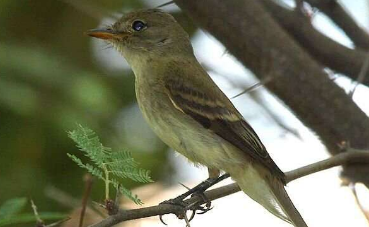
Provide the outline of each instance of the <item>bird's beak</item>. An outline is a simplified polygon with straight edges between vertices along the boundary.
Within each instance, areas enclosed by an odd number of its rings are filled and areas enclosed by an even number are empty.
[[[93,37],[106,40],[113,39],[113,38],[117,38],[122,35],[117,34],[115,31],[114,31],[110,29],[92,29],[88,31],[87,32],[86,34],[92,37]]]

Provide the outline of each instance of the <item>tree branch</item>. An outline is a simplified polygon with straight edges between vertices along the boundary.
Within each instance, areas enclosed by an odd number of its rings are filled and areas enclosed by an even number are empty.
[[[313,6],[319,9],[334,21],[345,33],[354,43],[358,47],[364,49],[369,50],[369,35],[359,26],[348,12],[335,0],[304,0]]]
[[[293,170],[286,173],[286,179],[287,183],[302,177],[318,172],[337,166],[356,163],[369,163],[369,152],[367,151],[350,150],[346,152],[336,155],[328,159]],[[97,224],[92,225],[89,227],[109,227],[124,221],[168,214],[173,214],[180,215],[184,213],[185,209],[179,206],[168,204],[159,204],[161,205],[129,210],[121,210],[115,215],[110,216]],[[233,183],[228,185],[213,189],[205,192],[206,197],[211,201],[221,198],[240,191],[240,189],[236,183]],[[188,204],[204,204],[205,202],[200,197],[193,197],[184,201]]]
[[[299,44],[301,46],[321,63],[335,71],[346,75],[352,79],[357,81],[357,76],[361,70],[366,58],[366,52],[361,49],[356,49],[354,50],[346,47],[338,43],[316,30],[312,25],[309,18],[304,17],[301,13],[285,8],[270,0],[263,0],[261,1],[265,8],[273,17]],[[365,78],[361,83],[369,87],[369,72],[367,72]]]

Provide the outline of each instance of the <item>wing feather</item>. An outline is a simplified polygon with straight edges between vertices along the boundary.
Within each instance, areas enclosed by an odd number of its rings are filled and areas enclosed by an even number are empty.
[[[225,98],[221,100],[214,95],[212,96],[203,92],[199,89],[192,87],[185,86],[184,83],[171,79],[167,79],[165,82],[166,91],[175,108],[190,116],[205,128],[214,131],[216,134],[232,144],[247,154],[266,167],[285,183],[285,178],[284,174],[273,161],[269,155],[266,149],[255,132],[225,96],[222,92],[221,95]]]

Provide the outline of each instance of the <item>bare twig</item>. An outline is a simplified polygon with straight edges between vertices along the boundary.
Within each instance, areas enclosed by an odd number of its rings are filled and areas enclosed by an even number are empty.
[[[53,227],[58,226],[63,223],[71,219],[72,218],[68,217],[66,218],[61,220],[54,223],[50,224],[44,227]]]
[[[169,5],[174,4],[174,1],[171,1],[164,3],[154,8],[161,8]]]
[[[369,53],[368,53],[365,59],[362,67],[358,76],[357,80],[355,81],[354,82],[354,86],[351,91],[350,91],[348,95],[352,98],[353,98],[354,93],[358,85],[362,83],[363,82],[365,78],[367,73],[368,73],[369,65]]]
[[[355,163],[369,163],[369,151],[349,150],[349,151],[336,155],[330,158],[286,173],[286,182],[288,183],[299,178],[321,171],[337,166]],[[149,217],[168,214],[183,214],[185,211],[183,207],[170,204],[159,204],[161,205],[129,210],[121,210],[115,215],[110,216],[97,224],[92,225],[89,227],[109,227],[124,221]],[[204,192],[209,201],[212,201],[240,191],[240,187],[235,183],[224,186]],[[188,204],[197,203],[201,205],[205,203],[200,197],[193,197],[184,201]]]
[[[71,219],[68,217],[54,223],[47,225],[45,223],[41,218],[37,210],[37,207],[31,198],[31,206],[34,213],[34,215],[36,219],[36,227],[53,227],[65,222]]]
[[[339,4],[339,1],[335,0],[304,0],[320,10],[333,20],[345,33],[354,43],[358,47],[368,50],[369,48],[369,36],[356,22],[343,6]]]
[[[286,182],[290,182],[299,178],[324,170],[337,166],[349,164],[354,163],[369,163],[369,151],[349,150],[349,151],[338,154],[332,157],[325,160],[314,163],[288,172],[286,172]]]
[[[302,140],[302,138],[300,134],[296,129],[292,128],[284,123],[274,112],[268,105],[264,105],[259,93],[251,93],[253,90],[261,86],[262,86],[269,81],[265,81],[270,78],[270,81],[273,81],[271,77],[267,76],[268,77],[265,77],[264,83],[262,82],[253,85],[245,89],[242,93],[250,92],[250,97],[252,97],[255,101],[255,102],[259,104],[270,118],[280,127],[288,133],[290,133],[300,140]],[[233,97],[232,98],[238,97],[240,94]],[[238,84],[234,84],[235,87]]]
[[[311,22],[304,17],[299,16],[293,11],[285,8],[277,4],[273,1],[267,0],[261,0],[265,8],[288,33],[308,52],[317,60],[322,64],[330,68],[335,71],[346,75],[355,81],[363,65],[363,61],[367,53],[361,49],[351,49],[344,46],[329,38],[318,31],[311,25]],[[365,77],[362,83],[368,86],[369,84],[369,78]],[[340,56],[346,56],[343,58]]]
[[[265,85],[265,84],[270,82],[274,79],[272,78],[274,77],[268,76],[264,78],[263,79],[263,80],[249,87],[240,93],[230,98],[232,99],[236,98],[242,95],[250,92],[260,87]]]
[[[36,225],[37,227],[41,227],[45,226],[43,220],[41,219],[39,214],[37,210],[37,207],[31,198],[31,206],[34,213],[34,215],[36,219]]]
[[[90,196],[91,191],[93,182],[93,178],[91,174],[87,173],[84,177],[85,185],[85,189],[84,194],[82,200],[82,206],[81,210],[79,223],[79,227],[82,227],[87,205],[89,196]]]

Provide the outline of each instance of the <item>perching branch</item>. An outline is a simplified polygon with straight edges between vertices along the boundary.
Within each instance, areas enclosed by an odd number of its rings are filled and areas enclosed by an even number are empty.
[[[364,63],[365,63],[366,53],[363,49],[350,49],[326,36],[314,28],[314,27],[311,23],[310,19],[293,10],[288,9],[270,0],[262,0],[261,2],[266,10],[270,13],[279,25],[283,27],[286,32],[294,38],[294,40],[318,61],[323,65],[339,73],[345,74],[353,80],[357,80],[357,76],[360,72]],[[367,73],[365,78],[360,83],[369,86],[369,77]]]
[[[341,153],[322,161],[299,168],[285,173],[287,183],[302,177],[337,166],[350,164],[369,163],[369,151],[350,150],[346,152]],[[160,205],[128,210],[120,210],[117,214],[110,216],[102,221],[88,227],[109,227],[124,221],[168,214],[174,214],[179,215],[184,214],[185,210],[183,207],[169,204],[160,204]],[[213,189],[205,192],[206,197],[211,201],[221,198],[240,191],[240,189],[236,183],[233,183],[228,185]],[[188,204],[204,204],[205,202],[200,197],[193,197],[184,201]]]
[[[367,50],[369,49],[369,35],[359,26],[348,12],[344,8],[344,7],[339,4],[337,0],[304,0],[324,13],[336,23],[354,43],[358,47]]]

